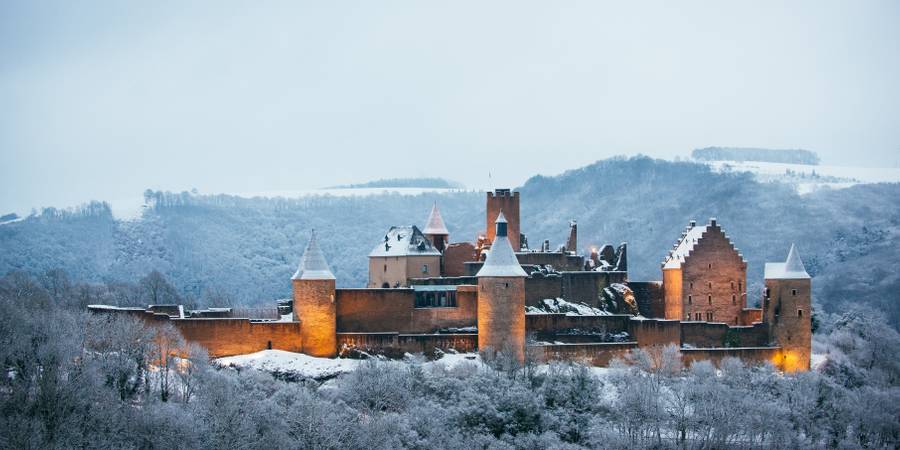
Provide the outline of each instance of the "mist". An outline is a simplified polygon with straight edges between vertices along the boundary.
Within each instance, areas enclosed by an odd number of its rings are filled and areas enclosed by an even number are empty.
[[[154,2],[150,4],[97,2],[3,2],[0,13],[0,213],[140,196],[143,189],[198,190],[205,193],[308,189],[380,178],[437,176],[459,181],[472,188],[521,185],[531,175],[559,173],[612,155],[641,153],[662,158],[687,157],[692,149],[711,145],[809,149],[818,152],[824,164],[900,167],[900,5],[896,2],[694,2],[571,2],[555,4],[517,2],[432,4],[272,2],[259,9],[240,2]]]

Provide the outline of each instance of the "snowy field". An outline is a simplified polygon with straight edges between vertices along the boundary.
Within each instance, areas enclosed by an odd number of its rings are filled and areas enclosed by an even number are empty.
[[[728,171],[753,173],[758,180],[764,182],[781,182],[793,184],[801,195],[823,188],[840,189],[860,184],[889,182],[893,183],[900,182],[900,168],[883,167],[877,168],[814,165],[744,161],[703,161],[719,173]]]
[[[257,353],[219,358],[214,361],[223,367],[249,368],[269,372],[291,373],[303,378],[322,380],[355,370],[365,360],[337,358],[321,358],[280,350],[264,350]],[[423,363],[426,368],[440,366],[451,371],[461,365],[467,364],[476,366],[481,364],[480,354],[475,353],[447,353],[438,360]],[[826,354],[812,354],[812,370],[818,370],[827,359]],[[605,367],[591,367],[591,373],[600,378],[608,376],[613,369]],[[542,365],[537,370],[546,370],[549,365]]]

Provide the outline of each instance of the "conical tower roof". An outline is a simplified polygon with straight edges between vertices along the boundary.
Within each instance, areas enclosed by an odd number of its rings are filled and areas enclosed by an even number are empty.
[[[765,268],[765,279],[809,279],[810,277],[806,271],[798,252],[792,243],[785,263],[766,263]]]
[[[491,246],[486,259],[482,267],[476,275],[478,277],[527,277],[527,273],[522,268],[518,261],[514,251],[505,232],[501,232],[498,226],[498,232]],[[501,211],[494,224],[506,224],[506,220]]]
[[[323,253],[317,243],[315,231],[312,229],[310,239],[301,258],[298,268],[291,280],[333,280],[335,278],[330,269]]]
[[[426,223],[423,233],[427,235],[450,235],[445,225],[440,212],[437,207],[436,202],[435,202]]]
[[[793,243],[790,248],[788,256],[785,265],[785,270],[787,273],[798,274],[807,277],[809,276],[805,269],[805,268],[797,250],[796,249]]]

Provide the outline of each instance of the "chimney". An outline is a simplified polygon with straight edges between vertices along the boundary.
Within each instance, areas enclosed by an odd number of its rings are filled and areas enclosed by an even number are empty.
[[[713,218],[710,218],[710,223],[711,227],[716,227],[717,225],[717,221],[715,217],[711,217]]]
[[[696,220],[690,220],[689,225],[690,228],[692,228],[696,226]]]

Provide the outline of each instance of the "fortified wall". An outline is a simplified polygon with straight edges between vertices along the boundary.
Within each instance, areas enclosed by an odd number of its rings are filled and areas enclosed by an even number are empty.
[[[574,360],[601,366],[633,349],[676,344],[687,362],[705,359],[717,362],[730,355],[752,362],[770,362],[786,371],[808,370],[811,344],[811,281],[793,245],[785,263],[766,263],[763,308],[746,308],[746,262],[715,219],[706,225],[689,224],[661,264],[662,281],[629,281],[627,272],[626,245],[593,247],[588,258],[577,254],[577,229],[573,220],[567,243],[552,252],[546,240],[539,251],[527,250],[527,238],[519,230],[519,193],[502,190],[487,194],[488,232],[474,244],[449,242],[449,233],[435,204],[423,233],[414,226],[392,227],[370,254],[370,274],[370,288],[339,290],[313,232],[292,280],[293,300],[278,303],[281,319],[251,319],[225,308],[189,312],[179,305],[155,305],[144,308],[124,308],[96,305],[88,307],[95,314],[129,314],[154,325],[170,323],[188,340],[204,346],[214,358],[276,348],[328,358],[355,352],[398,356],[408,353],[468,352],[490,348],[511,353],[521,361]]]

